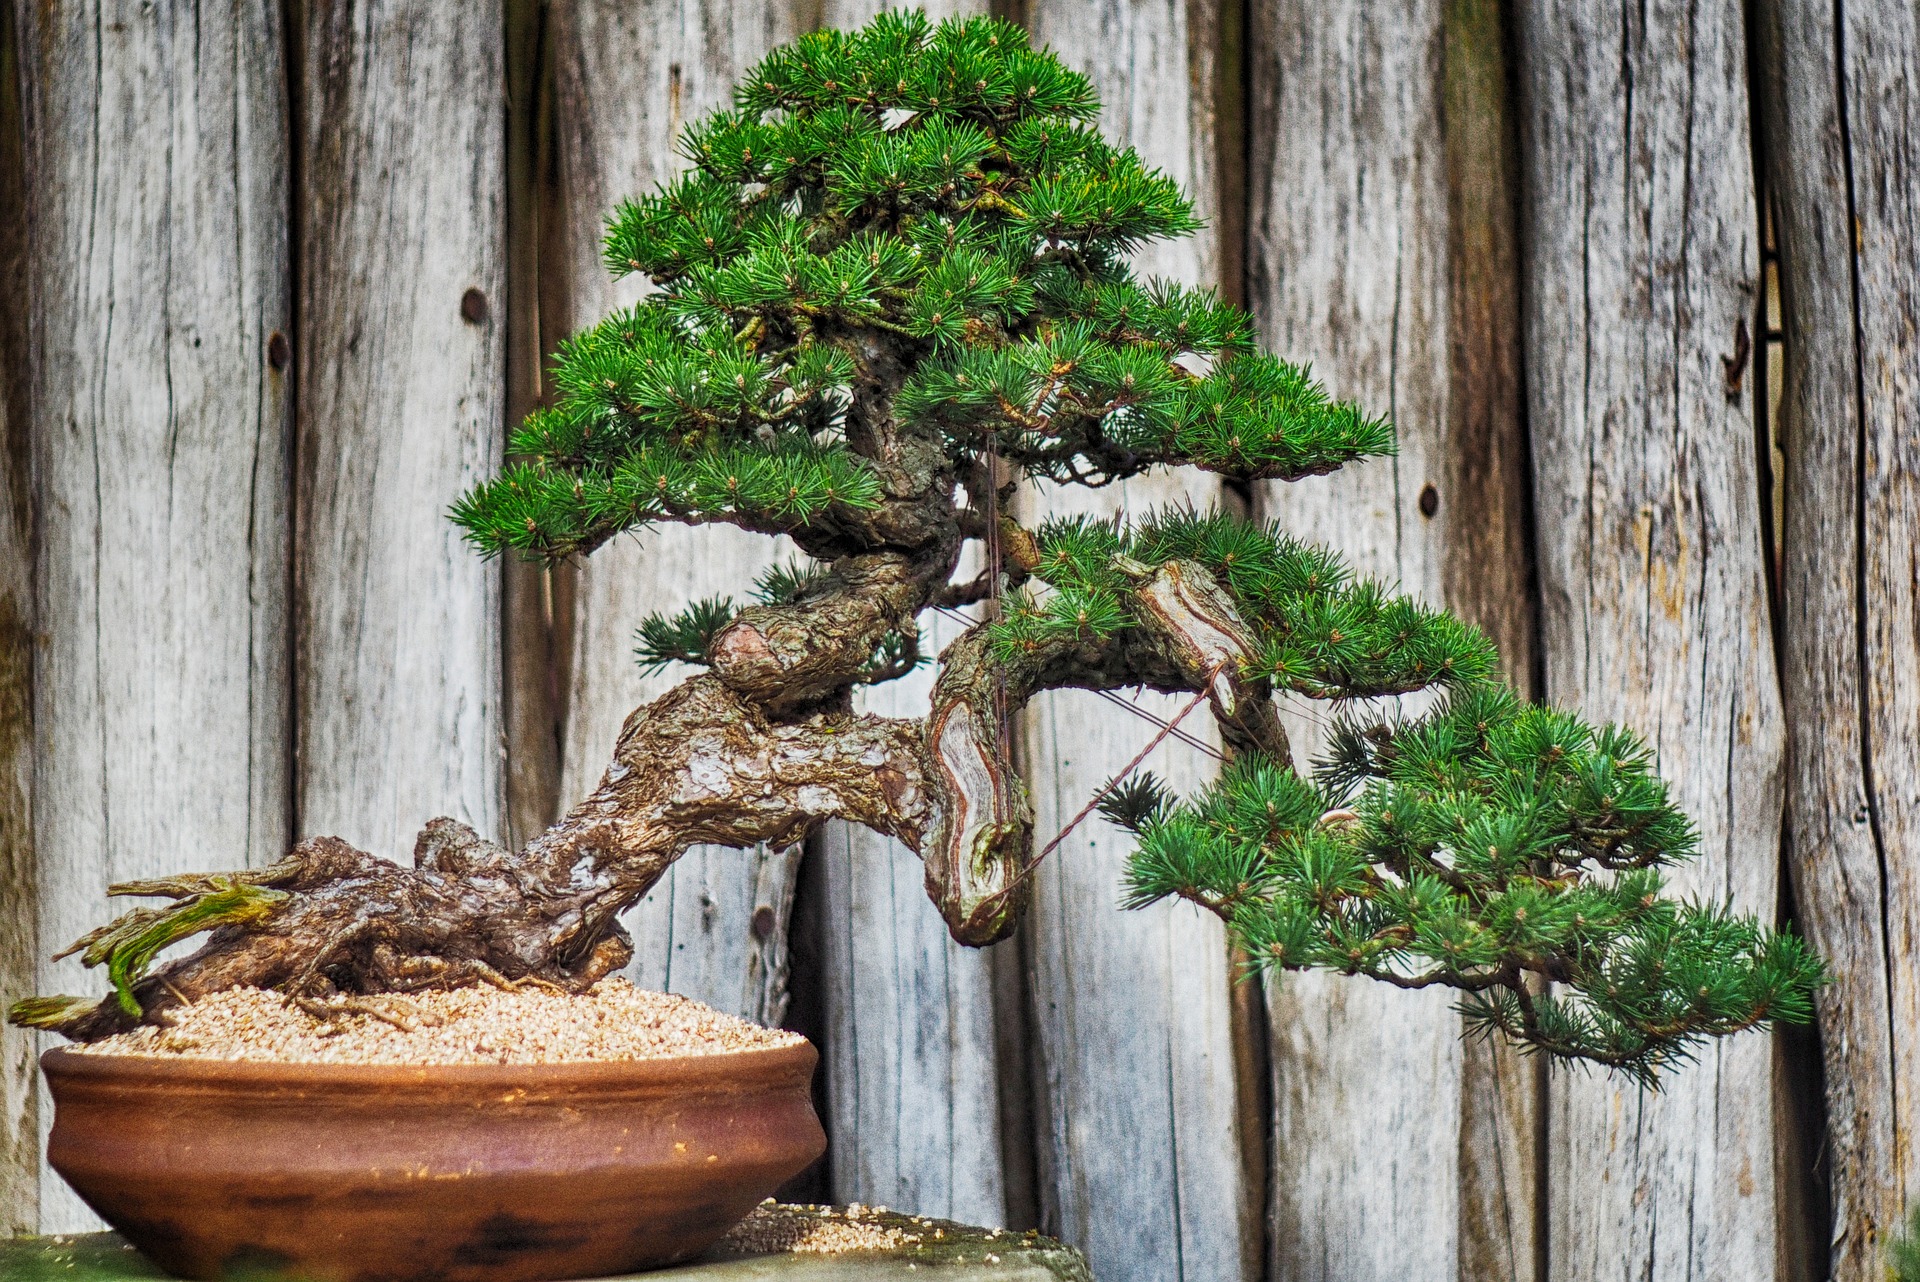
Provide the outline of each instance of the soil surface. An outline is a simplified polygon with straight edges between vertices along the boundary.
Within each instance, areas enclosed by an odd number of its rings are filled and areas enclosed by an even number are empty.
[[[525,987],[513,991],[479,986],[368,998],[318,1014],[276,993],[253,988],[228,989],[168,1012],[166,1026],[150,1025],[74,1048],[84,1054],[159,1056],[264,1062],[406,1065],[525,1064],[619,1061],[720,1053],[792,1045],[802,1040],[798,1034],[764,1028],[684,997],[638,989],[624,978],[611,978],[578,995]]]

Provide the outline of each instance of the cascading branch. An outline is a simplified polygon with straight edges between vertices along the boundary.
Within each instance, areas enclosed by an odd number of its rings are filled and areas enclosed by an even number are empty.
[[[1018,922],[1035,862],[1031,809],[1007,740],[1008,716],[1043,689],[1144,687],[1205,697],[1233,760],[1214,787],[1181,804],[1146,777],[1118,782],[1104,808],[1139,835],[1126,890],[1133,907],[1180,896],[1219,914],[1256,964],[1462,989],[1474,1026],[1649,1079],[1701,1039],[1776,1019],[1804,1020],[1822,969],[1798,941],[1728,912],[1665,898],[1659,868],[1692,854],[1695,838],[1631,734],[1518,703],[1497,681],[1494,648],[1470,625],[1350,574],[1337,558],[1271,529],[1219,514],[1165,512],[1132,526],[1078,520],[1025,529],[1003,515],[1023,480],[1099,486],[1162,466],[1195,466],[1242,481],[1302,478],[1392,450],[1392,428],[1256,346],[1249,317],[1207,292],[1133,278],[1127,257],[1144,242],[1194,231],[1192,208],[1170,179],[1099,136],[1091,85],[1005,22],[887,14],[856,33],[820,32],[774,52],[681,141],[687,172],[613,214],[604,245],[611,272],[647,276],[654,290],[560,348],[552,401],[512,435],[512,464],[454,504],[452,515],[481,552],[559,561],[660,522],[725,523],[791,540],[803,559],[762,577],[746,605],[724,596],[636,623],[639,661],[701,669],[629,719],[600,786],[547,832],[513,853],[444,818],[428,824],[407,867],[320,837],[269,869],[115,888],[174,900],[103,927],[78,945],[114,982],[110,999],[42,998],[15,1008],[15,1020],[94,1038],[223,986],[278,986],[309,1008],[407,1018],[394,993],[472,982],[586,987],[632,954],[618,918],[690,845],[794,844],[826,819],[852,820],[896,837],[922,856],[930,895],[961,942],[991,944]],[[1439,690],[1437,708],[1411,721],[1343,721],[1317,774],[1298,773],[1272,696],[1348,701]],[[942,653],[927,717],[887,719],[858,711],[852,693],[921,665],[918,615],[988,601],[985,619]],[[146,973],[161,947],[206,930],[199,953]],[[988,572],[954,580],[967,541],[988,546]]]

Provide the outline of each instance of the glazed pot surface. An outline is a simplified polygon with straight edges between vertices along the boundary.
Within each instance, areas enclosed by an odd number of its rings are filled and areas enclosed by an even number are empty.
[[[85,1054],[62,1048],[41,1057],[56,1106],[48,1160],[92,1208],[164,1269],[190,1279],[282,1269],[318,1282],[549,1282],[657,1267],[695,1257],[825,1149],[809,1094],[817,1052],[804,1045],[616,1063],[421,1066],[261,1063]]]

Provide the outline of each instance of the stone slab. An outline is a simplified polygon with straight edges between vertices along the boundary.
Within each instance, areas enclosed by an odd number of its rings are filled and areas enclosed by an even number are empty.
[[[1037,1234],[993,1230],[857,1207],[845,1212],[834,1208],[780,1207],[776,1212],[790,1222],[816,1220],[825,1224],[855,1219],[859,1224],[890,1231],[903,1240],[897,1245],[873,1249],[829,1251],[801,1248],[748,1253],[720,1252],[702,1262],[631,1276],[661,1282],[1093,1282],[1080,1252]],[[0,1239],[0,1282],[156,1282],[167,1277],[114,1233]],[[292,1277],[248,1278],[244,1282],[300,1282]]]

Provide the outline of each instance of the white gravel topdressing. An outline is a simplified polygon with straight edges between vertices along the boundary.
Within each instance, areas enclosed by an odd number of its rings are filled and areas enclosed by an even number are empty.
[[[637,989],[625,978],[612,978],[577,996],[532,988],[510,992],[490,987],[472,987],[377,999],[395,1022],[359,1012],[323,1019],[298,1008],[277,993],[248,987],[224,991],[171,1012],[168,1026],[147,1026],[72,1049],[88,1054],[174,1057],[229,1061],[403,1065],[526,1064],[622,1061],[720,1053],[794,1045],[804,1040],[798,1034],[760,1027],[685,997]]]

